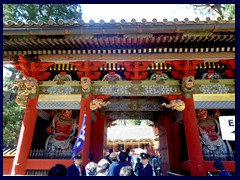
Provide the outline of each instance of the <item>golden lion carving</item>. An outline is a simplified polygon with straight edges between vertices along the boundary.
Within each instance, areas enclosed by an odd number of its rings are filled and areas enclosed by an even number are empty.
[[[37,90],[38,84],[37,80],[34,78],[30,77],[23,80],[24,79],[19,79],[15,85],[14,86],[18,87],[17,95],[16,100],[15,100],[18,105],[24,108],[25,108],[27,101],[28,98],[30,94],[36,94]]]
[[[163,103],[161,105],[166,107],[167,108],[171,108],[172,110],[183,111],[185,109],[185,105],[184,101],[180,100],[181,99],[177,99],[175,100],[171,100],[169,104]]]

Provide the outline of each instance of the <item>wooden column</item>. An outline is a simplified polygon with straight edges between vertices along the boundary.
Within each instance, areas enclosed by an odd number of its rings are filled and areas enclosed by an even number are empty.
[[[104,146],[103,151],[106,152],[107,150],[107,130],[108,126],[106,125],[108,125],[108,121],[104,118],[104,131],[103,135],[104,133],[103,142],[103,148]]]
[[[163,112],[162,111],[158,118],[159,126],[158,125],[159,131],[159,150],[161,154],[162,160],[161,158],[161,162],[162,172],[163,176],[168,176],[167,171],[170,171],[169,158],[168,140],[168,133],[167,129],[168,125],[166,125],[167,121],[167,117],[170,115]]]
[[[180,174],[181,174],[180,168],[181,160],[180,162],[181,150],[181,142],[180,135],[181,137],[180,128],[180,124],[175,122],[173,123],[172,124],[172,136],[173,140],[172,138],[173,148],[173,161],[171,165],[172,167],[172,171],[177,173]]]
[[[26,161],[28,158],[30,151],[32,143],[34,133],[37,117],[38,110],[36,108],[38,99],[36,98],[32,98],[34,99],[28,99],[25,112],[24,117],[21,128],[20,135],[18,141],[17,149],[16,154],[14,159],[13,164],[11,175],[25,175],[26,173],[25,164],[26,166]]]
[[[172,138],[173,140],[172,134],[173,136],[172,129],[172,121],[171,117],[172,112],[168,112],[165,116],[164,121],[165,119],[166,140],[167,140],[166,143],[167,143],[166,146],[167,148],[165,152],[165,156],[166,160],[165,159],[166,165],[166,167],[170,169],[167,171],[172,171],[173,154],[173,147]]]
[[[97,162],[103,158],[104,140],[104,125],[105,117],[101,115],[99,110],[95,113],[96,117],[96,122],[92,122],[91,135],[91,143],[90,148],[92,153],[93,151],[94,158],[94,162]]]
[[[195,110],[193,97],[189,98],[183,97],[186,107],[183,112],[183,119],[186,137],[187,148],[188,152],[188,159],[189,157],[188,163],[191,172],[191,176],[206,176],[205,169],[204,161],[202,153],[201,143],[200,142],[199,133]]]
[[[90,140],[91,130],[92,112],[90,108],[91,96],[90,94],[87,98],[83,96],[81,100],[80,114],[79,121],[79,128],[78,132],[79,134],[82,126],[84,115],[85,113],[87,116],[86,125],[85,134],[85,138],[84,147],[81,153],[83,154],[83,165],[86,165],[88,163],[88,159],[90,147]]]

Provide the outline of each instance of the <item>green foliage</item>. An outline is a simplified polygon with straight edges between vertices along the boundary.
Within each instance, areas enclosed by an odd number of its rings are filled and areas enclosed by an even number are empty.
[[[12,93],[16,94],[17,92],[16,88],[14,88],[14,82],[15,84],[16,80],[11,80],[11,78],[9,77],[3,77],[3,93],[4,97],[7,93]]]
[[[224,17],[231,17],[235,18],[235,4],[225,4],[223,14]]]
[[[199,12],[202,15],[207,16],[211,16],[215,14],[219,14],[217,15],[224,19],[230,17],[236,18],[235,17],[235,4],[193,4],[194,10]]]
[[[3,67],[7,69],[12,73],[10,74],[12,75],[3,77],[3,98],[4,96],[3,103],[3,137],[4,145],[16,145],[18,137],[20,130],[20,125],[22,121],[24,113],[24,109],[17,105],[15,101],[17,90],[17,88],[13,86],[16,82],[18,78],[22,76],[15,68],[16,67],[9,67],[5,66]]]
[[[80,4],[4,4],[3,7],[3,17],[4,21],[13,20],[13,21],[17,21],[19,20],[24,21],[31,20],[36,22],[39,20],[46,22],[50,19],[57,21],[60,19],[67,20],[72,19],[76,20],[78,19],[82,19],[82,15],[81,8]]]
[[[117,120],[112,123],[112,126],[141,126],[150,125],[152,124],[150,120],[134,120],[130,119],[128,120]]]
[[[18,136],[20,131],[20,126],[23,118],[24,110],[15,103],[15,101],[9,101],[5,104],[7,105],[3,107],[3,136],[4,144],[7,145],[16,145]]]

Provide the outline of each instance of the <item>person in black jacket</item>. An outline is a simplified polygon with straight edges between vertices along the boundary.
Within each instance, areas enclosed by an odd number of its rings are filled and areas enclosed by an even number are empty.
[[[138,157],[137,156],[137,161],[135,165],[135,170],[134,171],[136,176],[140,175],[139,174],[139,170],[142,170],[143,169],[143,165],[140,158]]]
[[[142,159],[143,167],[143,168],[139,170],[139,176],[153,176],[153,169],[151,165],[150,166],[149,161],[150,155],[145,153],[141,153],[140,155]]]
[[[68,167],[67,172],[67,176],[86,176],[86,173],[85,168],[82,164],[82,158],[81,154],[79,154],[75,156],[74,159],[74,163]]]
[[[112,162],[110,159],[110,155],[113,151],[113,149],[109,149],[109,154],[105,157],[107,161],[111,164]]]
[[[51,168],[48,173],[48,176],[66,176],[67,174],[67,169],[65,165],[61,164],[57,164]]]

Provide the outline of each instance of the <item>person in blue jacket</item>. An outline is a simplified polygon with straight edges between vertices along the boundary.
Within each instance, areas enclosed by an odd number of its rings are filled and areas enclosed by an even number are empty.
[[[127,154],[124,152],[120,152],[118,156],[118,157],[120,161],[120,162],[113,170],[113,174],[111,175],[116,176],[120,176],[120,172],[121,168],[125,166],[129,166],[126,162]]]
[[[218,159],[213,163],[213,165],[218,172],[219,172],[219,176],[230,176],[230,173],[227,171],[226,170],[222,161]]]
[[[75,156],[74,159],[74,163],[68,167],[67,172],[67,176],[86,176],[86,173],[85,168],[82,164],[82,158],[81,154],[79,154]]]
[[[143,166],[142,169],[139,170],[139,175],[137,176],[153,176],[153,169],[151,165],[150,166],[149,161],[150,155],[145,153],[141,153],[140,156],[142,158],[142,162]]]

